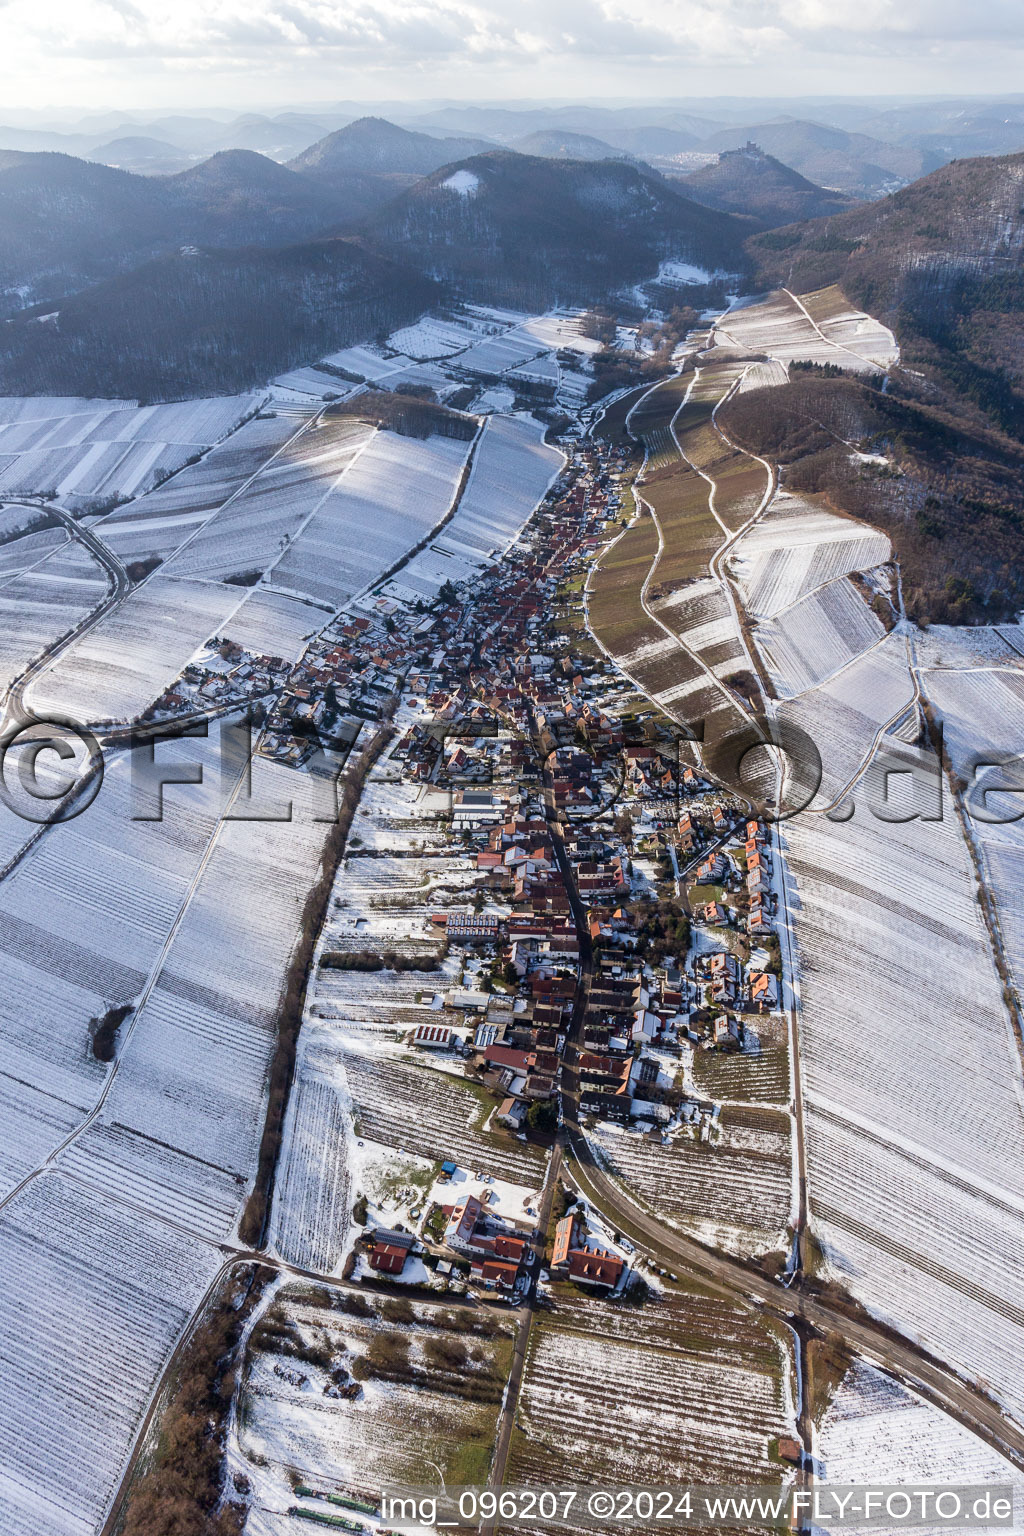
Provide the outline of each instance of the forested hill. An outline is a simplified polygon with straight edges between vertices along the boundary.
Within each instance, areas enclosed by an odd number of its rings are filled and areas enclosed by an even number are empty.
[[[746,227],[740,220],[684,198],[657,174],[624,160],[564,161],[501,151],[472,157],[429,176],[367,221],[366,238],[379,250],[414,262],[429,274],[456,284],[463,293],[486,300],[530,305],[598,299],[617,286],[652,276],[662,256],[675,256],[711,270],[738,271],[745,263],[742,245]]]
[[[1024,158],[1024,154],[956,161],[888,197],[824,220],[796,224],[752,237],[747,248],[763,286],[784,285],[803,293],[837,281],[851,300],[894,327],[907,362],[962,398],[1002,430],[1024,438]]]

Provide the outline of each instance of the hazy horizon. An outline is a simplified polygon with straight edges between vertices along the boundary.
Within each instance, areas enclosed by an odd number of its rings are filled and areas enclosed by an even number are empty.
[[[962,103],[1024,102],[1024,92],[836,92],[760,94],[755,96],[678,94],[659,97],[545,94],[482,98],[478,96],[431,96],[384,99],[378,96],[326,98],[311,101],[255,99],[229,105],[212,102],[186,103],[179,100],[162,104],[130,102],[88,106],[78,102],[49,107],[1,107],[0,118],[9,122],[51,124],[174,115],[229,120],[241,115],[275,117],[289,114],[358,113],[402,117],[461,110],[557,111],[575,108],[658,114],[670,111],[691,111],[696,115],[716,113],[750,122],[752,113],[776,111],[783,116],[799,106],[811,114],[814,108],[844,105],[882,111],[905,105],[950,102]]]
[[[4,45],[0,78],[6,112],[260,110],[253,103],[275,101],[281,111],[307,102],[437,102],[440,77],[447,102],[606,98],[710,99],[719,94],[790,97],[991,96],[1019,90],[1024,32],[1018,0],[992,0],[983,10],[955,0],[719,0],[646,0],[629,10],[611,0],[526,0],[512,12],[487,0],[441,0],[429,6],[385,0],[355,0],[343,8],[327,0],[183,0],[173,8],[147,0],[53,0],[44,8],[25,0],[5,0],[1,33]]]

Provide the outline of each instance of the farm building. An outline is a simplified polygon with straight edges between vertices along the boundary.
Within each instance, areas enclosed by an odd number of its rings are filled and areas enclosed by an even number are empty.
[[[464,790],[457,795],[453,810],[454,826],[471,825],[483,823],[498,823],[503,821],[507,807],[503,798],[486,791]]]
[[[450,1048],[452,1041],[452,1032],[449,1027],[435,1024],[420,1024],[415,1030],[412,1037],[413,1046],[422,1048],[446,1050]]]
[[[445,1243],[450,1247],[460,1250],[469,1249],[475,1227],[482,1211],[481,1201],[475,1196],[469,1195],[453,1208],[445,1233]]]
[[[372,1269],[389,1274],[401,1274],[409,1254],[415,1242],[415,1238],[410,1234],[389,1229],[377,1229],[373,1235],[373,1244],[369,1253],[369,1264]]]

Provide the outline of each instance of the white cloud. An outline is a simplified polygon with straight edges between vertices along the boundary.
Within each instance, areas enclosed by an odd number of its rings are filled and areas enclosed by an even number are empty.
[[[692,84],[705,66],[743,71],[768,66],[786,74],[786,90],[804,70],[806,91],[841,88],[845,67],[849,90],[878,88],[878,77],[854,79],[857,60],[902,59],[919,69],[927,59],[945,58],[952,69],[970,52],[998,44],[1004,69],[1021,45],[1020,0],[989,0],[972,7],[959,0],[186,0],[9,0],[3,8],[5,66],[12,86],[20,76],[26,101],[46,78],[90,80],[97,86],[196,71],[292,83],[374,78],[391,77],[394,85],[448,65],[458,95],[472,88],[464,71],[485,66],[492,71],[541,71],[577,88],[597,66],[596,87],[603,90],[617,70],[679,69]],[[935,88],[933,79],[903,77],[903,90]],[[433,94],[445,94],[446,80],[434,75]],[[710,87],[728,90],[728,77],[722,74]],[[524,76],[518,94],[529,94],[530,77]]]

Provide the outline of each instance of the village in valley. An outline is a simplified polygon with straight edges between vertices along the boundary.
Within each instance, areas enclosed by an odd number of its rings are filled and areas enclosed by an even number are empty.
[[[582,1165],[631,1180],[630,1149],[667,1159],[662,1175],[693,1165],[690,1209],[672,1212],[681,1229],[704,1235],[720,1203],[718,1189],[750,1177],[747,1147],[770,1116],[781,1199],[768,1218],[725,1212],[741,1251],[776,1250],[775,1264],[789,1263],[788,1025],[782,1010],[771,833],[745,800],[710,782],[685,738],[588,638],[580,619],[580,586],[595,551],[624,516],[623,461],[599,442],[566,437],[565,466],[518,541],[468,588],[443,590],[430,608],[373,593],[361,613],[341,616],[310,648],[270,721],[295,718],[295,696],[315,728],[336,733],[340,686],[361,708],[345,721],[358,755],[362,729],[384,732],[362,790],[314,959],[281,1178],[290,1204],[273,1233],[278,1252],[307,1271],[343,1267],[385,1319],[394,1305],[422,1324],[441,1305],[509,1306],[524,1317],[571,1318],[576,1304],[636,1308],[680,1277],[636,1247],[593,1196]],[[290,1402],[322,1377],[302,1343],[315,1319],[300,1297],[285,1310],[299,1364],[270,1368],[282,1334],[265,1331],[268,1356],[254,1355],[243,1447],[247,1462],[271,1455]],[[378,1406],[374,1381],[398,1379],[347,1343],[321,1384],[351,1425]],[[350,1236],[338,1230],[337,1168],[327,1169],[314,1097],[344,1072],[352,1126],[336,1158],[345,1164]],[[347,1496],[372,1487],[373,1456],[356,1476],[337,1427],[316,1452]],[[758,1447],[801,1454],[783,1413]],[[531,1454],[524,1420],[507,1453],[517,1465]],[[299,763],[316,757],[315,731],[292,738]],[[768,1067],[777,1107],[752,1112]],[[336,1348],[337,1317],[314,1314]],[[364,672],[350,675],[356,643]]]
[[[932,1089],[958,1128],[968,1076],[950,1082],[954,1045],[935,1027],[917,1042],[936,1056],[909,1102],[887,1064],[924,987],[935,1019],[952,1028],[935,947],[934,870],[944,870],[943,934],[954,934],[984,1053],[972,1059],[971,1094],[1006,1093],[1004,1006],[986,960],[966,838],[950,820],[941,866],[915,824],[864,815],[862,781],[881,743],[901,766],[928,757],[926,691],[958,722],[956,661],[978,646],[1015,683],[1021,663],[1003,635],[910,634],[888,537],[787,488],[778,466],[735,445],[717,413],[749,391],[784,396],[791,362],[882,375],[896,354],[891,333],[830,290],[739,305],[704,323],[659,281],[657,321],[557,309],[539,317],[468,304],[279,378],[266,398],[232,407],[242,425],[193,464],[91,523],[128,562],[111,592],[19,674],[16,697],[82,715],[112,759],[95,811],[41,834],[10,829],[8,900],[33,903],[52,993],[64,997],[66,1093],[97,1095],[93,1112],[24,1175],[68,1191],[57,1244],[103,1228],[105,1270],[78,1267],[81,1316],[96,1316],[132,1253],[139,1296],[163,1285],[164,1331],[121,1370],[124,1433],[90,1475],[91,1508],[106,1519],[154,1449],[159,1374],[221,1327],[233,1364],[211,1413],[215,1493],[233,1536],[277,1536],[313,1525],[386,1532],[381,1494],[394,1484],[555,1485],[579,1481],[803,1487],[823,1458],[851,1477],[863,1469],[849,1423],[892,1424],[947,1469],[966,1446],[983,1482],[999,1474],[998,1455],[945,1413],[860,1358],[845,1340],[849,1321],[894,1348],[868,1306],[907,1256],[871,1247],[895,1187],[866,1160],[880,1101],[927,1139]],[[717,748],[754,739],[764,722],[792,723],[821,747],[821,780],[805,817],[780,815],[787,776],[769,753],[745,776]],[[123,911],[122,812],[134,807],[135,753],[155,763],[161,793],[132,825],[135,902]],[[856,878],[896,847],[920,880],[898,913],[885,890]],[[59,1379],[106,1381],[111,1368],[101,1329],[79,1328],[74,1372],[52,1357]],[[882,934],[915,954],[888,967],[881,997],[861,960]],[[1002,1156],[995,1133],[980,1135],[982,1214]],[[601,334],[625,382],[606,392],[592,372]],[[980,1245],[957,1252],[978,1308]],[[50,1250],[26,1227],[27,1263],[47,1275]],[[98,944],[97,991],[81,986],[79,957]],[[986,1241],[1011,1273],[1006,1228],[991,1220]],[[897,1292],[910,1307],[933,1308],[932,1285]],[[32,1449],[36,1406],[25,1397],[22,1444]],[[933,1198],[914,1172],[899,1198]],[[107,954],[113,916],[124,966]]]

